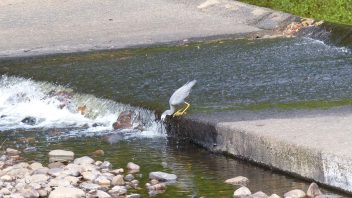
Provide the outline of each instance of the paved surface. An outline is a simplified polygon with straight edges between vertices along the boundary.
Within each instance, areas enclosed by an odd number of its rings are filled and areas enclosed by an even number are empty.
[[[182,137],[186,136],[190,137],[193,141],[209,149],[218,152],[223,152],[238,156],[288,172],[348,191],[352,192],[352,148],[351,144],[352,140],[352,107],[342,107],[326,110],[312,110],[278,111],[273,110],[258,112],[243,111],[193,115],[184,120],[179,120],[176,126],[180,127],[172,131]]]
[[[200,1],[164,0],[150,0],[146,1],[134,0],[92,0],[88,1],[84,0],[0,0],[0,57],[13,56],[21,56],[41,54],[69,52],[128,47],[133,46],[179,41],[186,39],[230,35],[244,34],[277,28],[294,19],[291,15],[227,0],[204,0]]]

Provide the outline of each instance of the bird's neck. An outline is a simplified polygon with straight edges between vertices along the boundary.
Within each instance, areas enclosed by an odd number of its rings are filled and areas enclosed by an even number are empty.
[[[170,116],[171,115],[175,112],[176,108],[174,106],[170,105],[170,114],[171,112]]]

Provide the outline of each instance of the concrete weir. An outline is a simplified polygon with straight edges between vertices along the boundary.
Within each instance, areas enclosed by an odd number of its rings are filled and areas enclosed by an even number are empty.
[[[215,152],[225,153],[250,160],[268,166],[331,186],[346,191],[352,192],[352,148],[351,144],[352,140],[352,120],[351,107],[345,107],[325,110],[293,110],[289,111],[269,110],[257,112],[242,111],[191,115],[183,119],[173,119],[169,127],[169,133],[175,136],[188,138],[193,142]]]

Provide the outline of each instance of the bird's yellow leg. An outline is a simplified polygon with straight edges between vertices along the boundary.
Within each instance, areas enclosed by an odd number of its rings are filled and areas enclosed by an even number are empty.
[[[186,112],[189,108],[191,106],[190,103],[185,102],[186,106],[182,112],[180,113],[182,114],[186,114]]]
[[[173,117],[185,115],[183,114],[186,114],[186,110],[191,106],[189,103],[185,102],[186,106],[184,107],[183,107],[177,111],[173,114]]]

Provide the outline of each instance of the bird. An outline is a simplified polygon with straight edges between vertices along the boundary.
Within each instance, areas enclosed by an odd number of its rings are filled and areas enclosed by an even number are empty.
[[[165,121],[167,115],[173,115],[173,117],[178,116],[180,116],[186,114],[186,110],[191,106],[189,103],[185,102],[185,98],[188,97],[192,88],[196,83],[198,81],[194,80],[189,82],[188,82],[174,92],[171,96],[169,100],[170,109],[163,112],[161,116],[161,120],[164,121]],[[175,113],[177,106],[184,105],[182,104],[186,104],[186,106],[185,107],[180,109],[176,112]]]

